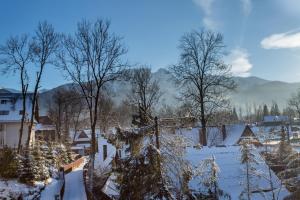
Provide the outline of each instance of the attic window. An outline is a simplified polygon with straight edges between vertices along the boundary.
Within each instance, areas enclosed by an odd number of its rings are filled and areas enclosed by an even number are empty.
[[[8,100],[1,100],[1,104],[7,104]]]
[[[0,110],[0,115],[9,115],[9,111],[5,110]]]

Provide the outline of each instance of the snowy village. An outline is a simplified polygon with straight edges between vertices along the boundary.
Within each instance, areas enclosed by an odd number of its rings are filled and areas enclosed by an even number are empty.
[[[300,14],[300,2],[293,0],[255,1],[245,0],[221,1],[217,0],[155,1],[78,1],[32,1],[0,1],[0,200],[195,200],[300,200],[300,194],[300,34],[299,30]]]

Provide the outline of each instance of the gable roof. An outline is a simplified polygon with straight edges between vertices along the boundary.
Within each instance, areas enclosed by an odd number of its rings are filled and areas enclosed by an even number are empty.
[[[79,139],[80,138],[89,138],[87,134],[86,135],[85,131],[82,130],[79,134],[77,138]]]
[[[242,139],[247,139],[251,138],[253,144],[257,146],[262,146],[262,145],[259,140],[256,136],[251,129],[249,125],[246,125],[244,130],[241,136],[237,142],[237,144],[242,144],[240,143],[244,140]]]
[[[244,129],[245,129],[245,125],[243,124],[234,124],[230,125],[226,125],[225,127],[226,131],[226,137],[224,141],[223,140],[223,145],[233,145],[237,144],[238,141],[243,133]]]

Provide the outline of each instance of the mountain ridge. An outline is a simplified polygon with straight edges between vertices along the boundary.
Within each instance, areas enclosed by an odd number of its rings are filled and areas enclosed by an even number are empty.
[[[288,98],[300,88],[300,82],[296,82],[290,83],[282,81],[272,80],[267,80],[259,77],[253,76],[248,77],[233,77],[237,85],[235,92],[230,92],[230,96],[231,100],[233,106],[238,107],[244,107],[248,104],[255,105],[253,104],[259,105],[264,104],[271,105],[273,101],[276,101],[281,109],[285,107],[287,103]],[[153,73],[153,79],[157,80],[160,84],[160,87],[163,94],[159,103],[159,105],[167,104],[168,105],[176,105],[180,103],[177,98],[180,94],[180,90],[175,83],[173,75],[166,69],[161,68],[154,72]],[[130,86],[128,82],[122,81],[117,81],[109,84],[108,87],[113,100],[117,103],[119,103],[124,99],[125,99],[130,91]],[[41,104],[42,108],[46,106],[46,100],[51,98],[55,91],[59,90],[62,88],[69,88],[73,86],[73,83],[67,83],[51,89],[45,90],[40,93]]]

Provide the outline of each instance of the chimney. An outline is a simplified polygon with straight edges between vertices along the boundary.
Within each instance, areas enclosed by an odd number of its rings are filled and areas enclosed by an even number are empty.
[[[225,140],[227,136],[226,132],[226,128],[225,125],[222,125],[221,132],[222,132],[223,142]]]

